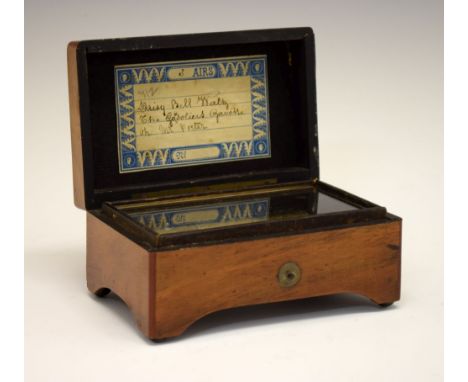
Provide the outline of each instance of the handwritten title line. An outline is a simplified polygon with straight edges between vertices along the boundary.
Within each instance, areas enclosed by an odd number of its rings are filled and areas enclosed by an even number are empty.
[[[209,128],[205,130],[199,130],[183,131],[167,133],[155,133],[149,134],[151,133],[143,134],[136,134],[137,137],[146,137],[164,135],[185,134],[189,133],[192,134],[197,133],[204,132],[207,130],[211,130],[209,131],[216,130],[220,130],[236,128],[248,127],[252,126],[248,124],[246,125],[229,126],[214,128]]]
[[[198,118],[190,118],[179,120],[165,120],[154,122],[138,122],[138,125],[142,125],[147,126],[156,125],[162,123],[171,123],[176,124],[183,123],[200,122],[205,121],[211,119],[218,119],[231,118],[235,117],[238,118],[246,116],[251,117],[253,113],[242,113],[244,114],[228,115],[214,116],[210,117]]]
[[[171,111],[176,110],[174,111],[188,110],[186,111],[196,108],[203,108],[216,107],[221,108],[225,110],[228,110],[222,105],[217,104],[215,105],[204,105],[187,107],[183,107],[167,108],[168,111]],[[135,108],[135,113],[154,113],[163,112],[160,110],[153,110],[141,111],[136,109],[138,108]],[[244,102],[230,102],[229,105],[251,104],[251,101],[246,101]],[[150,105],[153,106],[155,105]]]

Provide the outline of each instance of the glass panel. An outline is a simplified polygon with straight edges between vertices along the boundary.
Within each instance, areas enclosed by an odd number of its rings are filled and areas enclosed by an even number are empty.
[[[317,214],[322,214],[340,212],[359,209],[351,205],[342,201],[327,195],[323,193],[319,192],[318,195]]]
[[[312,191],[270,195],[256,195],[251,197],[233,198],[214,201],[204,201],[196,204],[188,203],[168,206],[160,205],[156,207],[141,206],[134,208],[125,208],[128,216],[159,234],[165,234],[243,225],[262,222],[268,223],[280,220],[284,221],[307,218],[316,215],[355,210],[358,208],[320,192]]]

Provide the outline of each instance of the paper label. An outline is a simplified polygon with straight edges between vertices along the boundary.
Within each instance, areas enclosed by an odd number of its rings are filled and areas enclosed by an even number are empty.
[[[144,64],[138,65],[116,66],[115,71],[119,158],[120,173],[193,165],[271,157],[270,143],[266,56],[246,56],[240,57]]]

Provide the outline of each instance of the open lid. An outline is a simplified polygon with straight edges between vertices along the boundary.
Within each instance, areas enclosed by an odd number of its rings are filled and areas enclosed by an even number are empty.
[[[296,181],[311,181],[319,177],[317,128],[314,39],[311,28],[280,29],[71,42],[68,47],[69,86],[75,203],[78,207],[88,209],[99,208],[103,202],[119,200],[169,189],[246,182],[282,183]]]

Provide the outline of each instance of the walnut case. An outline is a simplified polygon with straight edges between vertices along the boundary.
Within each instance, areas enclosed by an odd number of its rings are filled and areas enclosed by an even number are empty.
[[[154,340],[177,336],[195,321],[210,313],[228,308],[346,292],[361,294],[384,307],[400,299],[401,235],[401,218],[388,213],[386,209],[319,180],[319,171],[314,38],[311,28],[282,29],[71,42],[68,47],[68,65],[75,206],[87,210],[87,286],[92,293],[102,297],[113,290],[127,304],[143,334]],[[194,60],[219,60],[233,57],[265,57],[267,68],[267,106],[270,155],[251,159],[201,162],[195,164],[144,169],[126,173],[118,162],[128,154],[122,151],[119,129],[119,94],[116,68],[169,62],[179,68]],[[180,97],[174,84],[172,99]],[[155,92],[164,86],[151,83]],[[169,136],[156,139],[171,141],[172,130]],[[155,159],[153,166],[163,163]],[[142,159],[140,166],[149,164]]]

